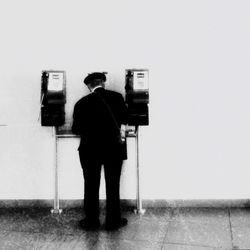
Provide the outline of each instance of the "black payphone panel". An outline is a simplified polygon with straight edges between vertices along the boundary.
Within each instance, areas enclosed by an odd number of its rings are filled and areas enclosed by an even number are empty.
[[[66,88],[65,71],[43,71],[41,79],[41,126],[62,126],[65,122],[65,114],[66,92]]]
[[[128,108],[128,125],[136,126],[141,125],[148,125],[149,123],[149,111],[148,107],[149,101],[149,91],[148,80],[149,74],[148,70],[144,69],[130,69],[126,70],[126,81],[125,88],[126,94],[125,98]]]

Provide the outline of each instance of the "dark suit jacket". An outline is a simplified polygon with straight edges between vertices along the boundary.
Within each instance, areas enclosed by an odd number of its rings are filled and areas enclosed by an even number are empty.
[[[80,153],[83,153],[86,159],[96,159],[101,160],[117,158],[120,159],[127,159],[126,143],[121,144],[119,139],[120,133],[120,126],[127,123],[127,108],[122,95],[114,91],[106,90],[103,88],[97,88],[94,93],[92,93],[82,98],[75,104],[73,116],[72,132],[81,136],[81,140],[79,148]],[[105,101],[110,108],[109,110],[105,104]],[[111,109],[113,116],[109,113]],[[117,124],[113,121],[116,120]]]

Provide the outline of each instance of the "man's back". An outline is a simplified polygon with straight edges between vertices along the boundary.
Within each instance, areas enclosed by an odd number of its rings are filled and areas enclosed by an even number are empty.
[[[126,157],[126,152],[124,152],[124,145],[122,148],[119,141],[120,129],[121,124],[126,124],[127,120],[127,109],[123,99],[122,95],[114,91],[106,90],[103,88],[97,88],[94,92],[80,99],[76,104],[74,110],[72,131],[81,136],[81,142],[78,150],[85,151],[87,156],[92,156],[91,152],[95,152],[95,155],[101,158],[108,158],[116,156],[125,159]]]

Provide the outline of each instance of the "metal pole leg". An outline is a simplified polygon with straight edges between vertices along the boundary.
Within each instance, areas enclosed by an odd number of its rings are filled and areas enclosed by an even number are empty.
[[[140,174],[139,157],[139,128],[137,125],[136,130],[135,144],[136,148],[136,160],[137,182],[137,209],[135,211],[136,214],[141,214],[142,216],[145,212],[145,209],[142,208],[142,202],[140,194]]]
[[[54,200],[54,207],[55,208],[51,209],[51,213],[58,214],[60,214],[62,211],[63,210],[59,208],[59,191],[58,193],[59,188],[59,184],[58,167],[58,155],[57,142],[56,127],[54,127],[53,130],[54,135],[55,139],[55,154],[54,167],[55,173],[54,171],[55,177],[55,188],[54,193],[55,191]]]

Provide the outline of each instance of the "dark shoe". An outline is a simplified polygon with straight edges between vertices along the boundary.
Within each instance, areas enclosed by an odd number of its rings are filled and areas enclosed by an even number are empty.
[[[125,226],[128,224],[128,220],[125,218],[121,218],[119,221],[107,222],[105,227],[107,231],[108,230],[115,230]]]
[[[100,223],[99,220],[92,220],[84,219],[79,221],[79,225],[82,229],[87,230],[95,230],[99,228],[100,227]]]

